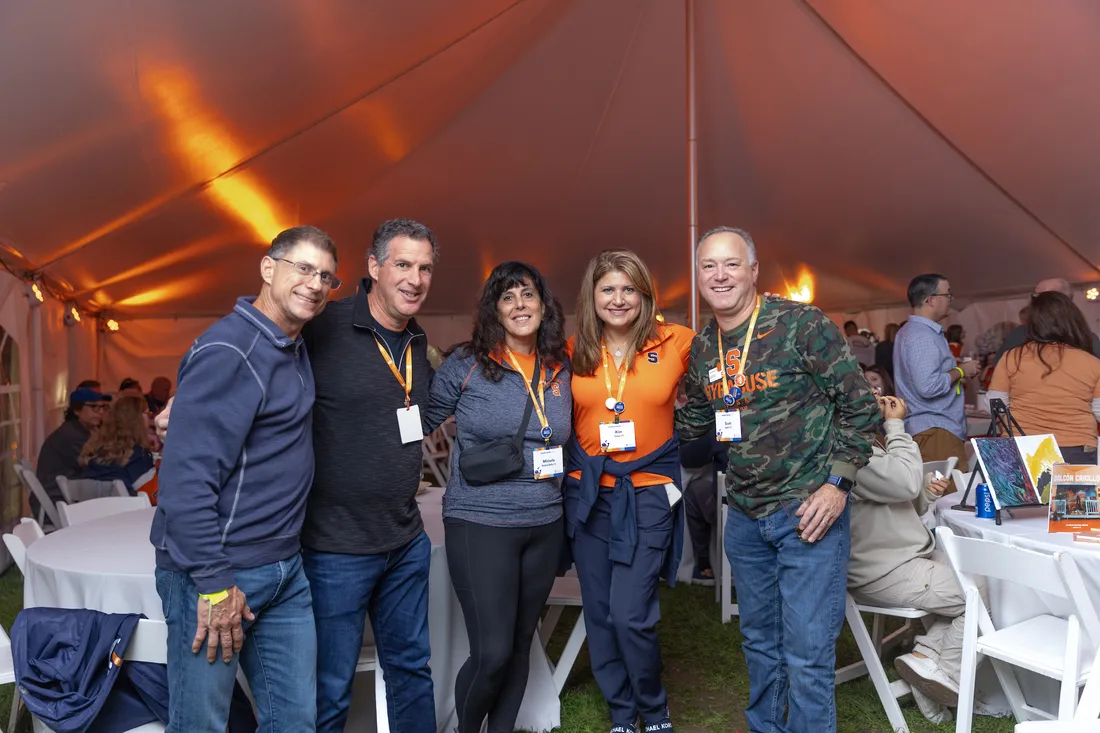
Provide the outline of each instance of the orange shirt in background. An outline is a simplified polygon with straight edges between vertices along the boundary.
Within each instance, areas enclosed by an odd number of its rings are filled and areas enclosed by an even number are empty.
[[[654,451],[671,438],[673,433],[673,417],[678,385],[687,369],[694,332],[689,328],[674,324],[664,324],[659,327],[658,337],[644,345],[635,359],[633,371],[627,372],[625,360],[619,374],[627,373],[623,398],[626,409],[619,419],[634,421],[636,450],[609,454],[611,459],[621,462],[628,462]],[[571,382],[574,410],[574,433],[586,454],[597,455],[601,451],[599,423],[613,421],[614,413],[606,408],[608,393],[601,363],[593,375],[585,377],[574,374]],[[667,483],[673,478],[644,472],[635,472],[631,478],[636,488]],[[617,396],[619,383],[613,360],[609,359],[613,396]],[[605,473],[600,480],[602,486],[613,487],[614,479]],[[566,345],[572,355],[574,340],[572,336]],[[573,472],[572,477],[579,478],[579,472]]]
[[[1092,400],[1100,397],[1100,359],[1079,349],[1064,346],[1060,359],[1057,348],[1047,346],[1042,356],[1053,369],[1050,374],[1045,374],[1047,367],[1040,361],[1034,343],[1007,352],[996,365],[990,385],[990,391],[1007,392],[1009,396],[1009,410],[1027,435],[1054,434],[1059,446],[1095,446],[1097,442],[1097,422],[1092,412]]]

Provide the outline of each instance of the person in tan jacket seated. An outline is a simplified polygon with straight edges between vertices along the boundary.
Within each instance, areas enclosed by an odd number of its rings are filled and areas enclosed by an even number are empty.
[[[903,425],[907,407],[901,398],[883,395],[878,401],[885,420],[885,435],[877,438],[869,464],[858,471],[851,495],[851,541],[848,588],[856,602],[872,606],[917,608],[935,614],[925,619],[927,633],[917,636],[914,651],[896,658],[895,666],[901,678],[910,684],[923,715],[937,723],[952,718],[948,707],[957,707],[963,636],[965,597],[945,554],[937,550],[933,534],[924,525],[920,516],[947,490],[948,479],[925,481],[920,450]]]

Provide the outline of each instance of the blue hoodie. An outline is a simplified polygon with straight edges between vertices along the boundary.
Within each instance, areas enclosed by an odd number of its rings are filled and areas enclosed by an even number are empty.
[[[299,538],[314,467],[311,413],[315,395],[313,376],[301,337],[291,340],[252,304],[256,298],[241,298],[232,312],[200,336],[182,362],[159,477],[159,497],[151,534],[159,568],[189,573],[199,593],[215,593],[235,585],[235,571],[286,560],[300,550]]]

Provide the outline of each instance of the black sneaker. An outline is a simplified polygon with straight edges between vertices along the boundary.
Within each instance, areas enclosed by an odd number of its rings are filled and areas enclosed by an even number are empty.
[[[617,725],[611,728],[610,733],[637,733],[636,726],[632,725]]]
[[[668,717],[667,717],[660,721],[646,724],[644,728],[645,733],[673,733],[673,727]]]

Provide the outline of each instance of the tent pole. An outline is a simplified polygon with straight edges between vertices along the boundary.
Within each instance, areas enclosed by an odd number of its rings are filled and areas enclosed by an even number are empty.
[[[687,119],[687,189],[689,225],[688,230],[688,259],[690,278],[690,296],[689,309],[690,327],[697,332],[699,330],[698,286],[694,258],[695,245],[698,238],[698,169],[696,123],[695,33],[695,0],[685,0],[686,10]]]
[[[43,305],[32,301],[31,309],[31,336],[32,342],[31,365],[31,386],[33,417],[34,455],[37,456],[45,440],[45,410],[43,366],[42,319]]]

